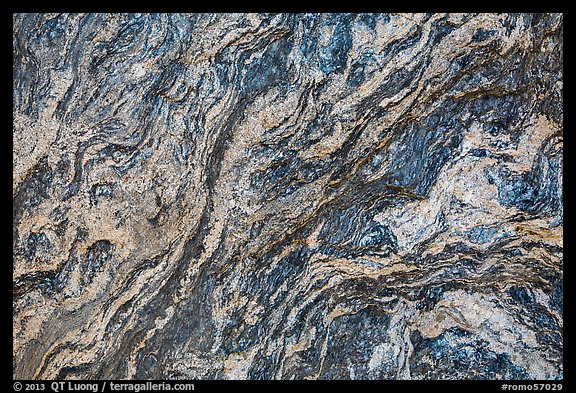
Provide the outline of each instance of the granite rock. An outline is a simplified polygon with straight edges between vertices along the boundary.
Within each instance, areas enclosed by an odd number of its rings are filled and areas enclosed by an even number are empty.
[[[562,379],[563,371],[563,14],[14,14],[13,19],[13,378],[23,379]]]

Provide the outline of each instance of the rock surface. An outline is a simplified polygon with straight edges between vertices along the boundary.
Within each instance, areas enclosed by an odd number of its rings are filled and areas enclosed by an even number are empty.
[[[561,14],[199,14],[14,14],[13,18],[13,378],[220,379],[557,379],[563,377],[563,31]]]

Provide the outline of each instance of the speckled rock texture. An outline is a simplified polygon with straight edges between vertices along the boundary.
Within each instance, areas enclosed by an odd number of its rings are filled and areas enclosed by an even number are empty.
[[[562,14],[17,14],[13,15],[13,377],[23,379],[559,379],[563,377],[563,20]]]

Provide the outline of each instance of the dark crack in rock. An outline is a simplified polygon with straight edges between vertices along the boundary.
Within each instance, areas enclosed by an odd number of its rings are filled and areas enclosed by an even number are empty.
[[[13,377],[21,379],[562,379],[563,365],[563,14],[68,14],[14,14],[13,20]]]

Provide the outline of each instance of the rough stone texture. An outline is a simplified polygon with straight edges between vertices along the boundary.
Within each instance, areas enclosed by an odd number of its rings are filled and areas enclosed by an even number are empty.
[[[341,14],[223,15],[26,14],[13,16],[13,378],[392,379],[557,379],[563,377],[563,173],[563,15],[553,14]]]

